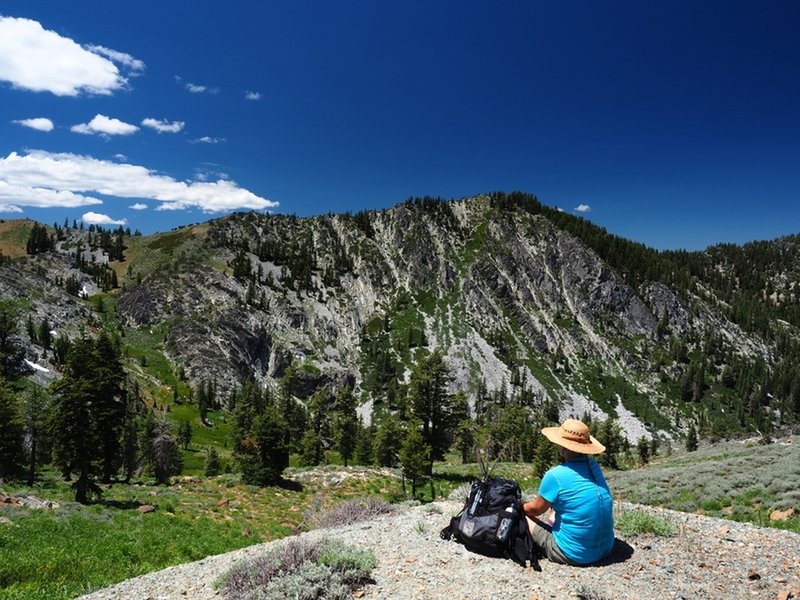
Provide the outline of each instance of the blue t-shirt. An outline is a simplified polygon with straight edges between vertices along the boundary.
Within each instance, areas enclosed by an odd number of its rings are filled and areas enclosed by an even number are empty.
[[[599,465],[592,459],[582,457],[564,463],[548,470],[543,477],[539,489],[539,495],[550,503],[556,515],[552,530],[556,544],[567,557],[580,564],[588,564],[598,561],[611,551],[614,544],[613,503],[610,492]]]

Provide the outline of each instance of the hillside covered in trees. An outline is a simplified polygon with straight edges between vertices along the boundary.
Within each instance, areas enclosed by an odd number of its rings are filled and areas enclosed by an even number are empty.
[[[75,483],[76,499],[85,503],[100,482],[127,481],[146,472],[162,483],[176,473],[235,471],[249,484],[273,484],[290,462],[309,465],[330,461],[403,467],[413,495],[428,481],[433,463],[452,452],[471,462],[478,447],[545,469],[554,459],[537,430],[570,415],[589,420],[609,450],[603,458],[609,466],[645,459],[659,447],[741,435],[762,435],[797,427],[800,416],[800,237],[738,245],[718,245],[701,252],[660,252],[610,234],[589,221],[552,209],[526,193],[495,193],[457,201],[416,197],[387,210],[313,217],[242,213],[152,236],[67,223],[48,226],[28,221],[4,222],[0,233],[0,478],[34,479],[42,465],[50,465]],[[204,440],[202,457],[185,451],[192,440]]]

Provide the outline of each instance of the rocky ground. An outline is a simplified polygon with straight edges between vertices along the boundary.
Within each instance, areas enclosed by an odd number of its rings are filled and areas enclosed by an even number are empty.
[[[598,566],[579,568],[559,565],[541,560],[541,571],[521,567],[510,560],[488,558],[468,552],[456,542],[440,540],[439,533],[461,506],[453,502],[438,502],[355,525],[306,533],[308,537],[330,536],[374,551],[379,561],[371,583],[355,594],[356,598],[407,599],[561,599],[565,598],[604,599],[700,599],[707,598],[783,600],[800,597],[800,534],[661,509],[639,508],[654,511],[675,524],[676,534],[670,537],[640,536],[624,540],[619,534],[614,553]],[[87,595],[81,600],[211,600],[224,598],[222,592],[215,588],[215,581],[238,561],[260,555],[283,540],[251,547],[142,576]],[[616,512],[632,509],[632,505],[617,503]]]

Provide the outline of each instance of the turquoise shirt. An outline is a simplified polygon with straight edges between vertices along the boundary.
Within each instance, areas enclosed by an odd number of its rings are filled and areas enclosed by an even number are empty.
[[[592,459],[582,457],[579,459],[568,461],[547,471],[540,484],[539,495],[550,503],[556,514],[552,530],[555,542],[564,554],[578,564],[588,564],[598,561],[612,550],[614,543],[613,504],[610,492],[599,465]]]

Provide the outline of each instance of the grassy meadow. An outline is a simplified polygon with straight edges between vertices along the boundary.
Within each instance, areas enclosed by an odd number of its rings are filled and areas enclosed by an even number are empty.
[[[12,496],[33,496],[55,502],[53,509],[35,509],[13,504],[0,504],[0,600],[41,598],[66,599],[137,575],[249,545],[291,535],[307,528],[309,511],[328,508],[348,499],[377,496],[396,503],[405,499],[398,470],[334,465],[307,469],[292,467],[286,470],[284,486],[261,488],[239,484],[237,475],[227,474],[209,478],[200,475],[200,459],[186,460],[194,474],[176,478],[170,486],[153,486],[146,481],[113,485],[104,490],[102,499],[85,507],[72,502],[69,487],[52,472],[45,472],[33,489],[10,485],[0,486],[0,492]],[[607,472],[610,487],[616,499],[774,526],[800,532],[800,515],[772,523],[768,517],[772,510],[800,507],[800,438],[769,445],[731,443],[658,457],[641,469]],[[433,486],[439,498],[472,480],[480,472],[477,464],[462,465],[456,458],[436,465]],[[493,474],[518,480],[526,495],[533,495],[539,483],[530,464],[500,463]],[[642,521],[646,514],[619,515],[621,526],[635,531],[660,525]],[[200,446],[219,442],[201,431],[187,453],[203,455]],[[430,501],[430,484],[421,487],[421,501]],[[145,514],[138,509],[147,504],[156,509]],[[335,463],[339,457],[330,453],[328,459]]]

